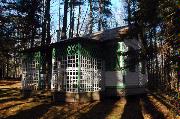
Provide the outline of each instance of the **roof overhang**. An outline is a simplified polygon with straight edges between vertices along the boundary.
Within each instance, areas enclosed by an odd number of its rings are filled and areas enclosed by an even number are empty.
[[[95,39],[93,40],[103,41],[115,39],[122,39],[122,37],[127,35],[129,31],[129,26],[122,26],[124,27],[119,27],[111,29],[110,29],[103,31],[96,32],[91,34],[86,34],[88,35],[83,36],[84,38]]]

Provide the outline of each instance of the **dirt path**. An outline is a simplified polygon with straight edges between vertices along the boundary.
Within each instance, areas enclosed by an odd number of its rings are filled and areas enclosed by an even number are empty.
[[[100,101],[85,103],[81,104],[77,103],[56,103],[52,102],[49,94],[42,93],[27,99],[21,98],[20,93],[20,81],[0,81],[0,118],[13,119],[180,119],[180,118],[172,114],[164,105],[151,95],[145,95],[131,96],[119,98],[111,98]]]

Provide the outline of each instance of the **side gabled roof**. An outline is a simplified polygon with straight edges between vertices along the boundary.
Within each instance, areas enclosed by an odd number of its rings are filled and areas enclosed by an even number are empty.
[[[62,47],[60,46],[76,43],[93,43],[97,44],[101,42],[99,41],[87,38],[81,37],[75,37],[73,38],[66,39],[64,40],[59,42],[48,44],[47,45],[39,46],[27,49],[20,51],[20,53],[24,53],[33,52],[41,51],[53,48],[54,47]]]
[[[86,38],[91,39],[92,39],[100,41],[103,41],[115,39],[121,39],[123,36],[128,34],[129,30],[129,26],[121,26],[123,27],[119,27],[111,29],[110,29],[103,31],[96,32],[91,34],[88,34],[82,37]]]

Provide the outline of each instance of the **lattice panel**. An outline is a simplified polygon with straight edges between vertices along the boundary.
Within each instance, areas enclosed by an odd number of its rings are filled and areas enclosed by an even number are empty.
[[[99,63],[97,59],[89,57],[82,56],[80,57],[81,69],[80,84],[80,91],[83,92],[88,92],[99,91],[100,89],[99,83],[101,79],[101,69],[97,69],[100,68],[101,68],[101,63]]]
[[[53,59],[53,69],[52,76],[51,89],[54,90],[69,92],[78,92],[78,55],[67,55],[69,56]]]
[[[98,60],[94,58],[90,58],[82,56],[79,57],[79,59],[78,59],[78,55],[70,55],[66,57],[61,57],[60,59],[56,58],[57,59],[53,59],[53,70],[52,74],[51,88],[52,90],[70,92],[89,92],[98,91],[100,90],[99,83],[100,79],[101,81],[101,73],[102,67],[101,60]],[[79,65],[78,66],[78,61],[81,64]]]
[[[78,92],[78,69],[76,68],[67,68],[66,70],[66,74],[67,76],[65,80],[66,92]]]
[[[38,88],[39,84],[39,72],[40,74],[39,69],[40,65],[38,57],[40,55],[37,53],[33,54],[30,54],[26,56],[23,60],[22,71],[23,69],[22,76],[22,88],[24,89],[33,90],[37,90],[39,87]]]
[[[80,44],[75,44],[71,45],[67,45],[60,48],[55,49],[54,47],[53,52],[53,56],[52,63],[53,67],[52,68],[52,72],[51,89],[57,91],[61,91],[73,93],[76,92],[88,92],[99,91],[100,89],[99,83],[101,78],[102,62],[102,61],[97,59],[97,54],[96,47],[98,46],[91,46],[87,45],[87,47],[83,46]]]

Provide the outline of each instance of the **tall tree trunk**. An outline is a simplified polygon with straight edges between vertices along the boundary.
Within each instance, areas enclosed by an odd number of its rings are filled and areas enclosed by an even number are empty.
[[[103,24],[102,26],[103,22],[102,19],[103,13],[102,15],[103,5],[102,7],[103,3],[102,5],[102,0],[99,0],[99,15],[100,13],[98,24],[98,31],[101,31],[103,27],[102,28]]]
[[[155,72],[155,76],[153,77],[156,77],[156,85],[158,90],[160,87],[159,82],[160,84],[158,74],[159,71],[158,70],[159,66],[158,68],[159,63],[158,62],[158,58],[157,45],[156,31],[155,27],[154,26],[152,33],[153,31],[152,35],[153,33],[154,44],[154,48],[153,46],[154,52],[154,54],[155,58],[154,56],[155,62],[154,60],[155,70],[154,68]]]
[[[127,4],[128,16],[128,24],[130,27],[131,23],[131,10],[130,6],[131,8],[130,0],[127,0]]]
[[[72,38],[73,37],[74,23],[74,0],[71,0],[70,3],[70,25],[69,34],[69,38]]]
[[[45,15],[46,7],[46,1],[44,0],[43,1],[42,5],[43,3],[43,13],[41,14],[44,14],[42,21],[42,33],[41,46],[44,46],[45,45],[46,37],[46,19]]]
[[[31,47],[30,45],[31,48],[34,47],[35,37],[36,29],[35,25],[32,25],[32,30],[31,43]]]
[[[72,1],[74,0],[70,0],[69,7],[70,5],[70,25],[69,34],[69,38],[71,38],[72,34],[71,36],[72,32],[71,33],[72,30],[72,22],[73,16],[72,18],[73,10],[73,6]]]
[[[60,6],[61,6],[60,0],[59,1],[59,34],[60,36],[61,26],[61,10]],[[60,38],[60,37],[59,36],[59,38]]]
[[[78,14],[77,27],[77,31],[76,35],[78,38],[79,34],[79,28],[80,22],[81,10],[81,5],[79,3],[79,10]],[[81,2],[81,1],[80,0],[80,2]]]
[[[93,26],[93,13],[92,4],[92,0],[89,0],[90,11],[89,15],[88,26],[88,33],[91,34],[93,29],[92,30]]]
[[[45,12],[42,29],[42,38],[41,45],[43,46],[51,43],[50,28],[50,0],[45,0]],[[51,54],[48,49],[45,48],[45,49],[46,50],[41,52],[41,57],[43,58],[42,63],[42,72],[40,73],[45,74],[46,74],[45,83],[45,88],[48,89],[50,88],[50,85],[49,85],[51,73],[48,72],[51,70],[51,65],[50,60],[51,60],[50,56]]]
[[[31,27],[30,25],[31,34],[30,41],[31,39],[30,43],[31,45],[30,46],[31,48],[34,47],[34,41],[35,43],[34,39],[35,41],[36,30],[35,17],[36,8],[36,4],[38,4],[36,0],[32,0],[32,8],[30,12],[30,21]]]
[[[51,72],[51,53],[48,48],[47,50],[46,48],[46,58],[47,62],[46,60],[47,65],[46,70],[47,68],[46,73],[46,89],[49,89],[50,87]],[[50,0],[47,0],[46,7],[46,13],[45,14],[47,18],[47,27],[46,32],[47,30],[46,44],[50,44],[51,43],[50,28]]]
[[[47,4],[46,5],[47,9],[45,15],[46,13],[47,19],[47,33],[46,44],[50,44],[51,42],[50,29],[50,1],[52,0],[47,0]]]
[[[73,17],[72,22],[71,33],[71,37],[73,37],[74,31],[74,5],[73,6],[73,12],[72,19]],[[74,3],[74,1],[75,0],[73,0],[73,5]]]
[[[66,36],[67,32],[66,34],[67,30],[67,20],[68,6],[68,0],[64,0],[64,11],[63,24],[61,36],[61,39],[66,39],[67,38],[67,34]]]

